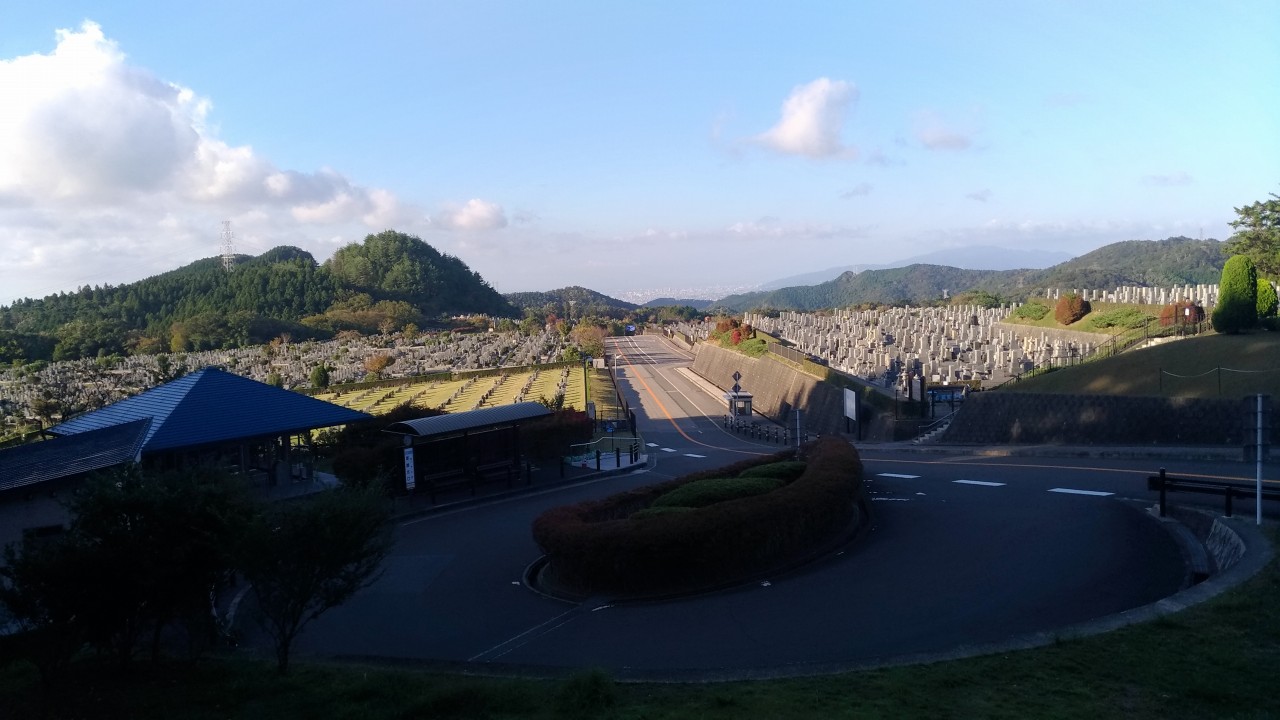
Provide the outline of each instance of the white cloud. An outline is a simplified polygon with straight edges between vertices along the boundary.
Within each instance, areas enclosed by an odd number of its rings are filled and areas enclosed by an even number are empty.
[[[502,207],[498,204],[479,199],[472,199],[460,206],[446,206],[432,218],[432,225],[445,230],[475,231],[499,229],[507,226],[508,222]]]
[[[969,148],[973,142],[970,134],[952,128],[934,113],[923,113],[917,118],[915,136],[929,150],[963,150]]]
[[[842,144],[841,135],[847,110],[858,98],[856,86],[846,81],[834,81],[824,77],[795,88],[782,105],[782,117],[773,128],[756,137],[757,141],[779,152],[815,158],[825,158],[838,156],[851,157],[855,154],[854,148]]]
[[[278,168],[248,145],[232,146],[218,138],[208,122],[212,101],[134,64],[98,24],[86,20],[77,30],[58,30],[53,51],[0,60],[0,255],[20,262],[22,278],[6,278],[2,301],[90,284],[126,282],[216,253],[218,220],[256,214],[262,249],[285,243],[328,250],[315,236],[356,239],[370,230],[421,225],[423,216],[387,191],[362,187],[332,169],[308,172]]]

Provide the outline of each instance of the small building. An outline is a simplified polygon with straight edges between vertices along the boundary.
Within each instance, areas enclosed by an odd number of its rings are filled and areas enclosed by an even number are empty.
[[[311,430],[370,419],[369,415],[214,368],[206,368],[100,409],[77,416],[45,431],[54,438],[0,450],[0,545],[20,539],[24,530],[53,526],[67,521],[61,498],[89,474],[131,461],[165,470],[214,463],[246,476],[254,485],[275,485],[292,480],[310,480],[314,477]]]

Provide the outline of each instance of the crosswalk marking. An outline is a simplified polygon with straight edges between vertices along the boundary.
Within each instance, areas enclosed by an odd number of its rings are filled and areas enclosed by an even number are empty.
[[[952,481],[957,484],[962,484],[982,486],[993,487],[998,487],[1006,485],[1005,483],[985,481],[969,480],[963,479]]]
[[[921,476],[916,475],[893,473],[878,473],[878,477],[884,477],[904,479],[916,479]]]
[[[1110,492],[1072,489],[1066,488],[1053,488],[1049,490],[1049,492],[1093,496],[1109,496],[1115,494]]]

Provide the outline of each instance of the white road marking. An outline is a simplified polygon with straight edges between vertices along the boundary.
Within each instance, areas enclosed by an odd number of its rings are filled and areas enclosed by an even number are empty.
[[[959,484],[975,485],[980,486],[995,487],[1004,486],[1005,483],[985,481],[967,480],[962,479],[953,481],[954,483]]]
[[[1083,490],[1064,488],[1053,488],[1047,491],[1056,493],[1071,494],[1093,496],[1109,496],[1115,493],[1110,492]]]
[[[648,447],[658,447],[657,443],[650,442],[645,444]]]
[[[908,498],[889,498],[875,497],[871,499],[874,501],[904,501],[902,502],[908,501]]]
[[[704,455],[697,454],[691,453],[685,453],[686,458],[687,457],[694,458],[703,459],[707,456]]]
[[[921,476],[915,475],[906,474],[890,473],[878,473],[878,477],[885,477],[905,479],[916,479]]]
[[[674,453],[678,451],[676,450],[671,448],[663,447],[662,446],[661,451],[669,453]]]

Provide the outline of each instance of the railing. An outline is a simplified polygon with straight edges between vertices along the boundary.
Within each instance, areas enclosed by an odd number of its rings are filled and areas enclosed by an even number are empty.
[[[1158,475],[1148,477],[1148,489],[1160,492],[1160,517],[1166,517],[1167,493],[1171,491],[1219,495],[1225,498],[1224,516],[1233,516],[1233,499],[1237,497],[1242,498],[1259,497],[1271,500],[1280,499],[1280,489],[1266,488],[1259,489],[1256,485],[1251,485],[1226,481],[1167,477],[1165,468],[1161,468]]]

